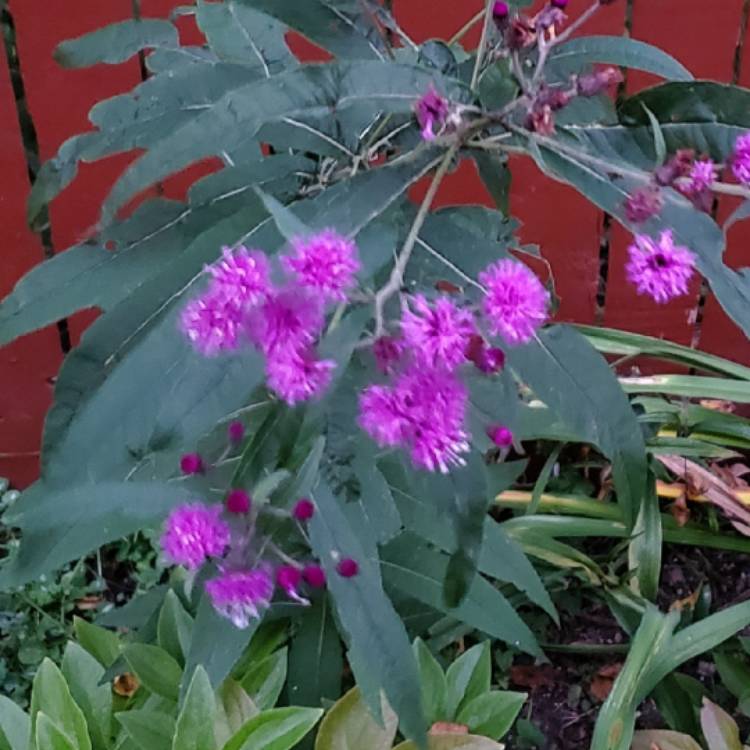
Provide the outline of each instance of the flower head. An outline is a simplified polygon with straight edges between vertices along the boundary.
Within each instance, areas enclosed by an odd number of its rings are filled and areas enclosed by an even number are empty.
[[[697,195],[710,190],[713,183],[716,179],[718,170],[715,164],[712,160],[708,159],[696,160],[693,164],[688,175],[689,181],[686,187],[687,193],[691,195]]]
[[[206,356],[214,356],[221,352],[235,350],[239,346],[243,320],[243,313],[241,307],[223,293],[209,289],[206,293],[189,301],[182,311],[179,322],[180,328],[196,350]]]
[[[222,294],[233,303],[242,309],[256,304],[262,300],[270,289],[269,270],[268,258],[259,250],[248,250],[245,246],[240,246],[235,250],[225,247],[222,252],[222,258],[217,262],[206,269],[214,279],[211,288],[213,292]]]
[[[466,354],[467,359],[473,363],[475,367],[485,374],[493,374],[500,371],[504,368],[506,356],[503,350],[498,348],[488,347],[481,335],[475,334],[471,338],[467,347]]]
[[[245,490],[239,489],[234,489],[229,492],[226,499],[226,507],[228,512],[234,514],[245,514],[250,510],[251,504],[251,499],[249,495]]]
[[[385,375],[391,374],[401,359],[405,349],[405,343],[403,338],[385,335],[377,339],[373,345],[373,352],[378,370]]]
[[[661,192],[657,186],[649,185],[649,186],[639,189],[629,195],[624,204],[627,218],[632,223],[641,223],[651,218],[660,212],[664,204]]]
[[[589,74],[584,74],[577,79],[577,90],[579,94],[584,97],[593,97],[607,90],[610,86],[619,84],[623,82],[624,78],[621,71],[617,68],[613,67],[607,67]]]
[[[743,184],[750,185],[750,132],[741,136],[736,140],[735,145],[734,154],[732,160],[732,169],[737,179]]]
[[[628,249],[630,259],[626,266],[627,279],[636,286],[639,294],[645,294],[652,297],[658,303],[665,303],[674,298],[687,293],[689,281],[693,275],[695,266],[695,255],[686,247],[675,245],[672,230],[662,232],[658,241],[644,235],[636,235],[634,243]]]
[[[448,101],[439,94],[432,85],[428,90],[418,101],[415,108],[417,118],[424,140],[431,141],[444,130],[450,113],[450,107]]]
[[[318,397],[329,387],[336,364],[333,360],[318,360],[311,348],[294,350],[278,350],[270,354],[266,363],[267,386],[290,406]]]
[[[196,452],[192,453],[183,454],[180,460],[180,467],[183,474],[188,475],[195,475],[203,472],[205,468],[201,455]]]
[[[263,610],[269,606],[274,590],[274,583],[269,571],[262,567],[247,571],[237,570],[225,570],[217,577],[206,582],[205,587],[212,604],[218,613],[229,620],[237,627],[242,629],[247,628],[252,620],[259,617]]]
[[[245,427],[243,423],[237,420],[230,423],[228,427],[228,437],[230,442],[234,444],[238,444],[244,439],[245,433]]]
[[[498,0],[493,4],[492,13],[493,20],[499,29],[503,30],[510,14],[509,5],[501,0]]]
[[[290,565],[285,565],[278,568],[276,572],[276,583],[284,592],[289,598],[302,604],[309,605],[310,602],[299,594],[299,587],[303,579],[302,571],[298,568]]]
[[[502,336],[508,344],[518,344],[528,342],[546,319],[550,296],[536,275],[525,265],[515,260],[505,259],[491,265],[479,275],[479,280],[487,289],[482,308],[491,330],[494,334]]]
[[[351,578],[356,576],[359,572],[359,565],[356,560],[349,558],[345,558],[340,561],[337,566],[337,573],[344,578]]]
[[[448,297],[440,297],[431,305],[423,295],[418,294],[411,298],[410,303],[405,305],[402,315],[401,325],[404,341],[412,351],[415,358],[431,367],[442,367],[451,371],[466,360],[466,351],[470,338],[475,332],[473,316],[469,311],[459,307]]]
[[[662,186],[671,186],[679,178],[686,177],[690,172],[694,162],[695,152],[691,149],[680,149],[661,166],[655,170],[654,175],[656,182]]]
[[[265,355],[271,357],[281,353],[295,353],[301,346],[312,343],[320,333],[323,323],[323,307],[320,299],[307,294],[299,288],[287,287],[268,296],[265,302],[252,313],[248,320],[249,337]]]
[[[324,571],[321,566],[312,564],[304,567],[302,574],[304,580],[311,588],[323,588],[326,584],[326,576]]]
[[[292,241],[293,255],[282,256],[282,263],[288,272],[294,275],[299,284],[329,300],[342,301],[346,300],[346,292],[356,284],[355,275],[361,268],[355,243],[331,229],[306,238],[298,238]]]
[[[504,426],[495,425],[487,428],[487,435],[493,442],[497,446],[501,448],[509,448],[513,443],[514,437],[512,431],[508,428]]]
[[[171,512],[165,523],[165,529],[160,541],[163,550],[167,558],[173,563],[182,565],[191,570],[197,570],[208,557],[222,557],[230,541],[230,528],[219,518],[222,509],[220,505],[209,506],[198,504],[189,504],[178,507]]]
[[[465,386],[451,373],[416,364],[401,375],[393,386],[369,386],[360,397],[360,426],[382,447],[390,447],[401,445],[409,449],[413,463],[420,468],[447,473],[450,466],[463,463],[462,454],[469,450],[468,436],[464,428],[468,395]]]
[[[292,515],[297,520],[301,522],[309,521],[313,517],[315,510],[315,506],[311,500],[304,498],[295,503]]]

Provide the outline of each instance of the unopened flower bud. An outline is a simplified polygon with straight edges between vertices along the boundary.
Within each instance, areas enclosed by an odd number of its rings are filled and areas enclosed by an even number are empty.
[[[688,176],[690,174],[695,157],[695,152],[691,149],[680,149],[663,165],[655,171],[654,176],[657,183],[662,186],[671,186],[677,179]]]
[[[508,428],[504,426],[492,426],[487,429],[487,435],[493,442],[497,446],[501,448],[509,448],[513,443],[514,437],[512,431]]]
[[[337,566],[337,571],[340,576],[344,578],[351,578],[356,576],[359,572],[359,565],[356,560],[349,558],[345,558],[340,561]]]
[[[293,510],[293,515],[295,519],[301,522],[309,521],[314,516],[315,507],[312,501],[308,499],[301,499],[296,504]]]
[[[500,0],[499,0],[493,4],[492,14],[493,20],[499,29],[504,29],[506,25],[510,12],[508,4]]]
[[[584,75],[579,77],[577,83],[578,92],[581,96],[588,97],[593,97],[605,91],[612,85],[620,84],[624,79],[622,73],[618,68],[612,67],[608,67],[590,74]]]
[[[189,453],[183,455],[180,460],[181,471],[186,475],[193,475],[203,473],[204,469],[204,466],[202,458],[199,453]]]
[[[245,514],[250,510],[251,504],[251,500],[249,494],[245,491],[241,489],[235,489],[230,491],[226,499],[226,505],[227,511],[233,514]]]
[[[519,50],[531,46],[536,42],[537,32],[535,24],[525,17],[521,16],[512,20],[506,31],[505,40],[509,49],[514,50]]]
[[[659,213],[663,206],[663,200],[660,189],[655,186],[650,185],[634,192],[627,198],[624,205],[628,221],[632,223],[641,223],[649,219]]]
[[[302,576],[305,582],[312,588],[323,588],[326,584],[326,576],[324,570],[318,565],[307,565],[302,572]]]
[[[239,421],[232,421],[228,428],[228,433],[229,441],[234,444],[240,443],[244,439],[245,433],[245,428],[243,423]]]
[[[549,105],[544,105],[540,107],[535,107],[529,114],[526,121],[526,125],[528,129],[540,135],[547,136],[554,134],[555,130],[555,121],[552,109]]]
[[[568,0],[551,0],[551,5],[556,8],[563,10],[567,7],[568,3]]]

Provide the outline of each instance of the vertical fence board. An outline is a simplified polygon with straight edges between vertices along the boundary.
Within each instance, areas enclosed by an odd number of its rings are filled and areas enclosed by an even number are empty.
[[[36,478],[38,471],[38,453],[44,416],[51,401],[51,379],[57,371],[62,357],[57,330],[52,326],[22,338],[0,349],[0,476],[7,477],[15,487],[24,487]],[[0,37],[0,120],[3,124],[0,132],[0,245],[3,249],[3,272],[0,276],[0,298],[10,292],[16,280],[42,260],[44,251],[38,239],[27,227],[25,221],[25,195],[29,185],[26,161],[3,43]]]
[[[657,3],[647,0],[635,0],[632,27],[633,37],[659,46],[685,64],[697,78],[713,78],[726,81],[731,79],[736,36],[741,14],[742,0],[726,0],[712,5],[710,11],[702,4],[685,3],[681,0],[661,0]],[[688,294],[666,305],[657,305],[649,298],[637,295],[625,276],[628,246],[632,240],[632,235],[617,224],[611,234],[608,282],[604,323],[608,326],[670,339],[682,344],[690,344],[693,338],[696,304],[700,288],[700,279],[695,279]],[[657,81],[653,77],[633,70],[628,76],[628,92],[634,93]],[[707,12],[710,13],[711,32],[707,34],[705,28]]]

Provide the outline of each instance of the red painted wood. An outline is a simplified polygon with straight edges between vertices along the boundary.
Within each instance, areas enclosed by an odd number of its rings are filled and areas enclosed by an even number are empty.
[[[632,31],[633,37],[660,46],[681,61],[699,78],[731,79],[734,49],[741,10],[742,0],[731,0],[711,5],[711,34],[705,34],[706,10],[704,5],[687,3],[682,0],[635,0]],[[610,260],[604,325],[661,337],[689,345],[693,337],[695,310],[700,284],[699,278],[693,283],[689,294],[666,305],[657,305],[649,298],[637,295],[626,279],[624,267],[627,260],[627,248],[633,236],[617,224],[612,230],[610,248]],[[628,78],[628,90],[632,93],[657,81],[653,77],[632,71]],[[679,18],[679,27],[674,25]]]
[[[742,363],[750,365],[750,343],[745,335],[728,317],[721,308],[715,296],[711,294],[707,299],[700,335],[700,347],[707,351]],[[750,266],[750,221],[743,221],[733,226],[728,233],[728,243],[723,260],[730,266],[737,269]],[[750,28],[746,33],[740,72],[740,85],[750,86]],[[720,202],[719,219],[722,223],[738,203],[734,200],[723,196]],[[731,179],[731,175],[727,174],[725,179]]]
[[[36,478],[38,471],[38,454],[44,415],[51,402],[51,379],[57,371],[62,357],[56,328],[53,326],[22,338],[0,350],[0,476],[9,478],[14,487],[24,487]],[[0,39],[0,120],[3,124],[0,133],[0,245],[3,249],[2,274],[0,278],[0,298],[10,292],[15,281],[43,259],[43,249],[37,237],[27,227],[25,221],[25,198],[29,185],[26,162],[2,40]]]

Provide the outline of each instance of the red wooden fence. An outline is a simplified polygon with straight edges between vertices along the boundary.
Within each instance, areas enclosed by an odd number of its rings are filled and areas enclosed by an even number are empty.
[[[695,319],[699,291],[654,313],[653,304],[634,294],[623,278],[623,261],[629,236],[616,225],[609,230],[610,259],[603,316],[597,309],[601,241],[605,230],[603,215],[572,190],[541,177],[529,160],[515,161],[511,209],[523,222],[522,241],[538,244],[553,267],[561,300],[561,319],[591,322],[664,337],[750,364],[750,346],[741,332],[728,320],[710,294],[696,328]],[[63,141],[88,126],[87,112],[96,101],[132,88],[142,76],[137,58],[118,66],[100,66],[83,70],[63,70],[51,59],[58,42],[132,16],[136,6],[143,17],[163,17],[185,0],[55,0],[42,5],[24,0],[4,0],[15,26],[22,81],[43,160],[52,156]],[[627,34],[625,9],[629,7],[632,36],[661,46],[687,66],[698,77],[750,84],[750,44],[739,47],[748,30],[743,25],[743,0],[621,0],[602,9],[584,33]],[[26,486],[36,475],[43,416],[50,403],[55,375],[63,356],[58,329],[49,327],[0,350],[0,476],[8,476],[16,486]],[[3,254],[0,296],[8,293],[17,279],[45,256],[42,240],[25,226],[25,202],[29,187],[27,160],[18,120],[17,104],[5,55],[0,54],[0,238]],[[120,156],[81,168],[77,180],[50,207],[53,248],[59,252],[79,240],[95,222],[101,200],[130,157]],[[482,0],[395,0],[395,13],[415,40],[449,36],[484,6]],[[467,165],[447,180],[438,199],[439,205],[490,200],[473,170]],[[732,265],[750,265],[750,224],[744,222],[731,229],[726,259]],[[92,314],[84,312],[69,321],[74,344]],[[634,92],[653,82],[649,77],[635,72],[628,77],[628,92]],[[199,37],[190,22],[180,21],[182,35],[193,44]],[[586,7],[589,0],[570,0],[572,14]],[[725,216],[732,206],[722,203],[719,210]],[[477,29],[466,40],[475,44]],[[736,50],[744,52],[735,67]]]

